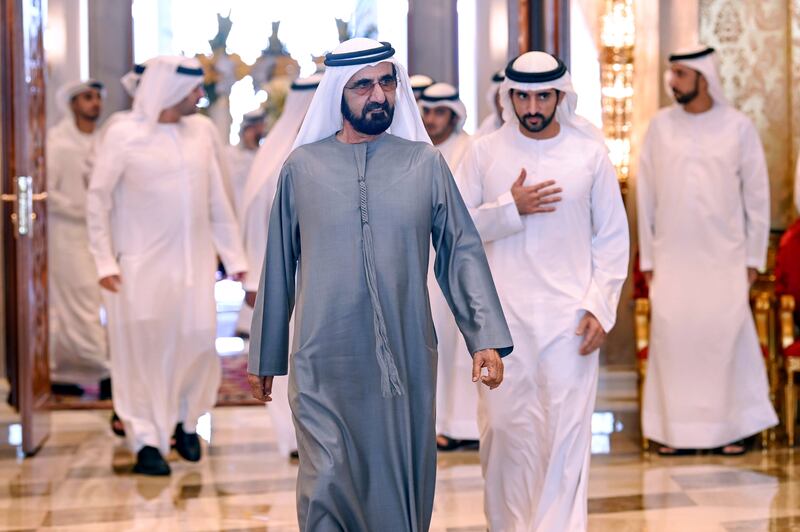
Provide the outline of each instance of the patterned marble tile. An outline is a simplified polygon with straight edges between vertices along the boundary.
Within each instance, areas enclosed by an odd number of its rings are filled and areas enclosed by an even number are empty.
[[[590,514],[604,514],[680,507],[695,506],[695,502],[687,495],[683,493],[649,493],[628,496],[599,498],[594,498],[590,497],[588,503],[588,510]]]
[[[266,409],[257,407],[219,408],[211,414],[211,443],[202,462],[190,465],[171,454],[172,478],[154,479],[130,474],[133,457],[108,430],[108,412],[60,412],[53,414],[53,433],[44,451],[32,459],[20,460],[12,446],[0,446],[0,530],[55,530],[66,532],[141,530],[151,532],[165,530],[208,531],[227,530],[296,532],[295,493],[297,466],[278,454]],[[639,453],[637,416],[629,414],[601,416],[590,476],[590,530],[594,532],[661,531],[702,531],[800,530],[800,455],[781,449],[734,458],[708,456],[665,458]],[[437,486],[431,532],[476,532],[485,530],[479,457],[477,452],[441,453],[438,458]],[[3,415],[0,411],[0,441],[3,437]]]

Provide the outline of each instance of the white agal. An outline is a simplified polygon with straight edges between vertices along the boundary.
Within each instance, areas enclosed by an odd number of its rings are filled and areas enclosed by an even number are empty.
[[[583,338],[576,334],[577,325],[587,311],[593,313],[607,332],[614,326],[621,287],[626,277],[629,252],[628,223],[614,169],[601,142],[566,124],[554,139],[535,140],[522,136],[515,121],[494,132],[475,140],[458,170],[459,188],[479,230],[514,342],[514,353],[505,359],[505,380],[497,390],[479,389],[480,456],[485,480],[485,508],[490,530],[516,531],[585,531],[587,523],[587,492],[591,437],[591,417],[595,402],[598,373],[598,351],[583,357],[578,351]],[[527,171],[526,186],[553,179],[563,190],[562,199],[553,213],[520,216],[510,190],[523,168]]]
[[[643,145],[637,185],[641,270],[655,272],[650,292],[652,304],[651,338],[642,419],[645,437],[678,448],[711,448],[725,445],[777,424],[777,418],[769,400],[766,373],[749,304],[748,267],[761,269],[765,266],[769,227],[769,187],[763,149],[756,130],[748,118],[730,106],[715,104],[710,111],[693,115],[676,105],[666,108],[653,119]]]
[[[89,242],[86,224],[86,198],[93,145],[96,135],[83,133],[77,129],[71,112],[49,131],[47,137],[48,217],[49,297],[49,313],[51,381],[91,385],[109,376],[108,348],[105,329],[101,322],[101,297],[95,264],[89,249]]]
[[[131,446],[136,451],[147,444],[167,453],[176,422],[183,421],[186,432],[193,432],[198,418],[215,404],[221,369],[215,349],[216,323],[214,284],[218,254],[230,273],[248,270],[235,217],[226,195],[212,137],[201,122],[184,119],[175,124],[146,124],[132,115],[119,117],[106,133],[94,168],[87,203],[90,240],[100,278],[118,273],[123,281],[119,293],[104,292],[109,315],[109,339],[114,362],[112,370],[115,408],[125,424]]]

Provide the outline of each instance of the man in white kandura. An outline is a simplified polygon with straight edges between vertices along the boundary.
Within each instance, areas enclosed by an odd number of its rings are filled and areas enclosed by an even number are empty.
[[[505,73],[503,69],[493,75],[490,86],[487,92],[486,100],[492,112],[482,121],[478,129],[473,136],[473,140],[493,132],[503,126],[503,112],[500,100],[500,87],[505,78]]]
[[[490,530],[508,532],[549,531],[561,532],[587,529],[587,494],[592,420],[599,369],[598,351],[614,322],[621,289],[626,276],[629,254],[628,224],[616,175],[599,130],[575,114],[577,99],[564,63],[545,52],[527,52],[509,63],[501,90],[505,124],[497,131],[475,140],[457,172],[459,188],[479,230],[517,350],[514,356],[508,358],[506,384],[491,394],[479,392],[480,455],[485,482],[485,509]]]
[[[244,284],[246,307],[250,309],[254,306],[260,276],[263,266],[267,241],[268,223],[281,169],[290,152],[307,111],[322,78],[322,74],[317,74],[294,81],[284,103],[283,111],[258,150],[245,186],[242,208],[239,214],[244,242],[244,246],[251,272]],[[297,440],[288,399],[288,379],[276,379],[273,384],[272,393],[273,399],[267,407],[276,437],[279,454],[288,457],[297,458]],[[294,329],[292,320],[290,328]],[[248,333],[250,326],[248,322],[247,327]]]
[[[648,370],[644,390],[642,420],[644,437],[661,444],[660,454],[677,454],[689,449],[716,449],[725,455],[745,453],[744,439],[778,423],[769,396],[767,377],[749,303],[749,288],[766,261],[769,229],[769,184],[763,149],[753,122],[726,102],[711,47],[671,56],[667,82],[677,103],[660,111],[653,119],[642,146],[637,186],[639,226],[640,266],[650,286],[652,315]]]
[[[235,194],[225,152],[225,147],[228,139],[224,139],[225,145],[214,122],[208,117],[200,113],[195,113],[182,118],[183,124],[189,124],[206,134],[212,142],[214,153],[223,179],[224,191],[229,201],[233,206],[235,199]],[[151,60],[149,60],[142,64],[136,64],[132,70],[128,72],[119,80],[130,97],[134,99],[142,76]],[[113,113],[108,119],[103,130],[108,129],[115,120],[130,114],[130,109]]]
[[[177,452],[188,461],[200,460],[201,450],[195,426],[199,417],[214,406],[220,379],[220,367],[215,348],[216,324],[214,285],[218,254],[234,277],[241,280],[247,267],[234,214],[225,194],[212,140],[205,130],[182,118],[193,113],[202,94],[202,70],[197,60],[180,57],[159,57],[149,62],[136,93],[132,113],[117,119],[106,134],[93,171],[87,202],[87,216],[91,247],[107,301],[115,407],[124,424],[130,445],[137,454],[136,473],[161,476],[171,472],[164,458],[174,437]]]
[[[236,146],[230,145],[225,146],[225,156],[230,174],[231,187],[233,194],[233,205],[236,216],[240,220],[244,202],[244,196],[247,178],[251,170],[264,133],[266,116],[263,110],[258,109],[245,114],[240,125],[239,137],[240,141]],[[249,334],[250,324],[252,320],[252,307],[242,303],[235,326],[235,334],[247,338]]]
[[[465,356],[468,351],[447,303],[438,287],[432,264],[428,273],[431,312],[437,336],[439,356],[437,374],[437,446],[439,450],[449,451],[464,447],[477,448],[478,439],[477,410],[477,386],[467,378],[472,372],[471,360]],[[470,135],[462,130],[467,117],[466,108],[459,96],[458,90],[450,84],[439,82],[431,85],[423,90],[418,102],[425,128],[433,143],[439,150],[454,174],[470,143]]]
[[[265,114],[260,108],[244,115],[241,122],[239,135],[240,141],[236,146],[226,146],[226,155],[234,196],[234,209],[238,216],[244,202],[243,197],[247,179],[254,161],[260,144],[265,132]]]
[[[418,74],[410,76],[409,80],[412,91],[416,100],[418,101],[422,94],[423,90],[435,83],[433,79],[425,75]]]
[[[86,199],[93,146],[96,138],[105,90],[103,84],[95,80],[68,83],[59,89],[57,98],[62,120],[47,132],[48,221],[49,298],[49,316],[51,379],[54,393],[81,395],[85,385],[100,385],[100,399],[107,399],[111,397],[110,372],[106,331],[101,321],[102,302],[100,288],[97,284],[97,271],[90,251],[86,222]]]

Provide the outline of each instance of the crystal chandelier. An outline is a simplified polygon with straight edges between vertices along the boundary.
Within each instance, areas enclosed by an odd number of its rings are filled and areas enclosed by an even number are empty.
[[[601,33],[601,71],[603,128],[611,159],[616,168],[619,181],[622,188],[626,190],[630,169],[631,139],[632,127],[634,58],[635,27],[632,0],[605,0],[605,13],[602,18]]]

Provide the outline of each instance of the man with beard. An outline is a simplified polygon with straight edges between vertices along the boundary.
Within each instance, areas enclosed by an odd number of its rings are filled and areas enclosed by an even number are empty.
[[[57,98],[62,118],[47,134],[48,220],[49,321],[52,386],[54,393],[81,395],[85,384],[100,384],[100,399],[107,399],[111,397],[110,374],[106,332],[101,322],[101,295],[97,280],[97,271],[90,251],[86,222],[86,201],[91,155],[96,138],[105,90],[103,84],[95,80],[67,83],[58,91]]]
[[[515,354],[506,361],[506,377],[503,387],[490,395],[479,389],[480,456],[485,482],[485,510],[491,531],[577,531],[586,529],[591,426],[599,368],[598,350],[615,321],[620,292],[627,273],[629,248],[627,220],[615,172],[599,130],[575,114],[577,99],[564,63],[545,52],[528,52],[509,62],[500,91],[505,123],[499,130],[474,141],[458,171],[459,187],[481,234],[515,344]]]
[[[763,149],[753,122],[726,102],[711,47],[671,55],[668,82],[677,103],[660,111],[652,121],[643,143],[637,184],[640,266],[650,286],[652,312],[648,370],[644,390],[642,420],[644,437],[662,444],[658,452],[670,455],[689,449],[716,449],[723,454],[740,454],[746,450],[741,440],[778,423],[770,401],[766,373],[749,304],[749,288],[766,262],[769,230],[769,184]]]
[[[503,379],[502,356],[511,352],[511,340],[478,235],[440,152],[430,146],[404,68],[395,60],[392,45],[357,37],[341,44],[324,60],[327,68],[296,139],[295,148],[282,168],[270,217],[265,266],[255,305],[249,368],[254,397],[268,402],[274,377],[289,374],[289,399],[297,432],[300,461],[297,494],[299,523],[301,531],[358,530],[424,531],[429,529],[433,503],[436,466],[435,428],[436,340],[430,314],[426,281],[431,240],[436,251],[435,268],[437,279],[474,357],[472,379],[495,389]],[[290,358],[288,329],[295,302],[297,307]]]
[[[201,96],[203,73],[197,60],[183,57],[159,57],[150,61],[138,87],[131,113],[117,118],[105,136],[92,173],[87,201],[87,219],[90,241],[108,311],[115,409],[124,424],[130,447],[138,455],[134,471],[146,475],[168,475],[171,469],[164,459],[174,436],[174,447],[182,458],[196,463],[202,451],[196,429],[197,419],[214,406],[220,379],[220,363],[215,349],[216,317],[214,286],[218,254],[235,278],[242,281],[246,265],[235,217],[224,191],[211,137],[205,131],[185,122],[183,117],[193,114]]]

